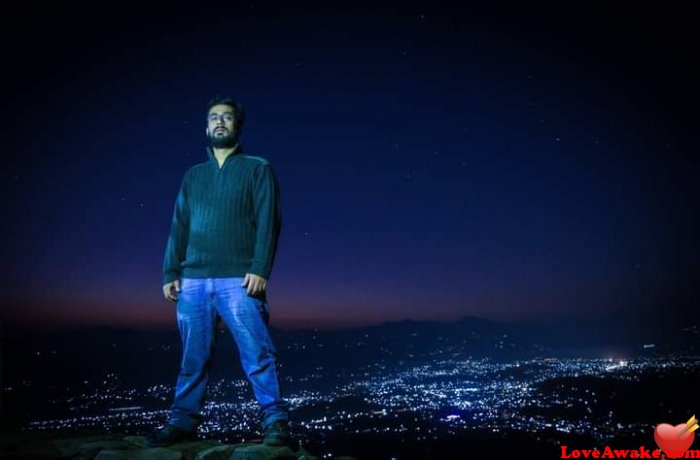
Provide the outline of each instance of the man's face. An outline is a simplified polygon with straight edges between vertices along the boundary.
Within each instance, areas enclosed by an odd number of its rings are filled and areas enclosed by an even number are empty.
[[[215,148],[227,148],[234,147],[237,141],[237,135],[235,123],[234,109],[230,106],[226,105],[215,105],[208,112],[206,135],[210,145]]]

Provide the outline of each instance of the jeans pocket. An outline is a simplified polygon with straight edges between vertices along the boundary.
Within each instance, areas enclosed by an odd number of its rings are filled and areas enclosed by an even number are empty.
[[[256,299],[255,301],[259,311],[265,323],[267,323],[269,319],[269,305],[267,301],[265,300],[260,300]]]
[[[262,300],[264,301],[261,301],[261,310],[264,314],[265,315],[269,316],[270,312],[269,304],[266,300]]]

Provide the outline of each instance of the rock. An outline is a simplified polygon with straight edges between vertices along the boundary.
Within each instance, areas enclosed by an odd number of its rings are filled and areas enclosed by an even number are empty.
[[[156,448],[133,450],[102,450],[95,458],[95,460],[182,460],[183,456],[181,452],[176,451],[160,447]]]
[[[102,435],[93,435],[87,436],[53,440],[52,443],[55,446],[59,453],[59,458],[73,458],[80,455],[80,448],[84,445],[96,443],[101,443],[117,441],[121,441],[121,436],[104,434]]]
[[[206,440],[199,440],[188,442],[175,444],[167,447],[171,450],[181,452],[183,456],[184,460],[193,460],[199,453],[221,445],[220,441]]]
[[[307,451],[302,447],[301,446],[297,452],[296,451],[297,459],[298,460],[318,460],[318,457],[314,456]]]
[[[240,444],[235,447],[229,460],[297,460],[298,457],[290,447],[273,447],[262,444]]]
[[[146,437],[144,436],[126,436],[122,438],[126,442],[139,447],[147,447],[146,444]]]
[[[214,440],[198,440],[157,448],[146,448],[145,436],[126,436],[110,434],[95,435],[84,433],[78,436],[67,434],[63,435],[54,433],[20,433],[0,436],[0,459],[25,460],[239,460],[320,460],[302,447],[273,447],[258,443],[246,443],[234,445],[226,445]],[[356,460],[349,457],[336,457],[335,460]]]
[[[212,447],[203,451],[199,452],[195,458],[195,460],[229,460],[235,446],[231,445],[222,445],[218,446]]]
[[[133,447],[131,444],[123,440],[103,440],[105,441],[90,442],[83,444],[78,447],[78,454],[81,459],[91,460],[95,458],[100,451],[107,450],[125,450]]]

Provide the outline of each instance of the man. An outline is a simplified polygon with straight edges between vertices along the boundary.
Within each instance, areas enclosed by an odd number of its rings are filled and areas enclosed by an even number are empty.
[[[166,299],[177,303],[177,320],[183,347],[183,355],[168,424],[148,438],[149,446],[164,446],[196,438],[196,430],[201,421],[210,361],[215,343],[216,325],[221,318],[231,333],[238,347],[243,370],[251,384],[261,412],[265,445],[289,444],[288,405],[281,397],[277,370],[276,352],[268,331],[269,306],[266,300],[266,290],[275,255],[281,224],[281,216],[278,184],[270,164],[264,159],[244,154],[238,141],[244,121],[244,112],[241,106],[228,97],[211,100],[207,108],[208,161],[193,166],[184,175],[177,198],[163,265],[164,279],[163,292]]]

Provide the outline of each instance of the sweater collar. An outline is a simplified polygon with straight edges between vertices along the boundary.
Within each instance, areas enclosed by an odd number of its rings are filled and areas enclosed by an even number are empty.
[[[222,167],[232,158],[239,155],[243,154],[243,148],[241,144],[237,143],[233,150],[226,158],[223,163]],[[206,149],[208,157],[211,163],[218,169],[219,165],[217,160],[214,154],[212,147],[207,147]]]

